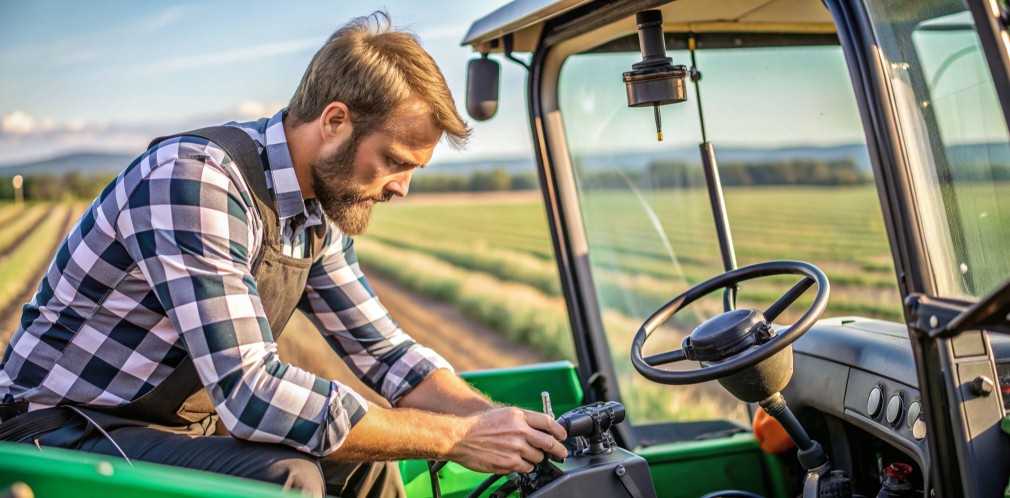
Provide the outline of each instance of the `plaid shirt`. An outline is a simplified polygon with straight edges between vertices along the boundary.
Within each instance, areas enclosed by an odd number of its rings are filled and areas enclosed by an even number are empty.
[[[188,354],[229,432],[237,438],[288,445],[319,457],[335,450],[367,409],[367,402],[348,387],[281,362],[249,267],[262,246],[263,222],[253,202],[251,192],[232,160],[215,144],[193,137],[165,140],[136,159],[95,200],[59,248],[32,301],[24,307],[20,326],[7,348],[0,369],[0,397],[4,402],[29,401],[31,410],[61,404],[120,406],[154,389]],[[392,319],[371,290],[357,263],[353,242],[326,219],[315,202],[306,202],[301,196],[283,130],[283,110],[269,119],[234,125],[244,130],[266,151],[268,184],[273,192],[286,248],[296,252],[305,227],[327,222],[323,254],[314,262],[299,306],[344,361],[368,385],[394,403],[438,367],[452,369],[442,357],[413,341]]]

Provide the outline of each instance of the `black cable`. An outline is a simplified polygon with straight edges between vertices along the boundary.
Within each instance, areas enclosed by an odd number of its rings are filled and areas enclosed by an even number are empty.
[[[516,57],[512,54],[514,37],[512,33],[503,36],[503,52],[505,57],[510,60],[522,66],[529,72],[531,68],[528,63]]]
[[[432,490],[432,498],[441,498],[440,482],[438,476],[438,471],[446,465],[447,461],[436,461],[428,460],[428,469]]]
[[[762,495],[748,491],[740,490],[722,490],[714,492],[705,495],[701,498],[764,498]]]
[[[505,475],[503,474],[495,474],[490,476],[483,481],[472,491],[467,495],[467,498],[478,498],[484,492],[493,484]]]

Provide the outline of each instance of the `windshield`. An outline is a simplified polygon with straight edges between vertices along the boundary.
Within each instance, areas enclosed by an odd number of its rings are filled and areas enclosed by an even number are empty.
[[[951,297],[980,297],[1010,277],[1010,147],[1006,125],[970,14],[958,0],[933,0],[922,2],[869,2],[874,31],[884,58],[909,165],[917,207],[924,222],[921,227],[939,295]]]
[[[824,268],[832,283],[832,303],[825,316],[851,315],[900,321],[901,303],[852,89],[840,47],[834,45],[700,49],[697,54],[708,137],[716,146],[731,226],[740,266],[775,259],[802,259]],[[661,108],[665,141],[657,142],[652,109],[629,109],[620,75],[641,58],[637,51],[614,51],[606,48],[569,56],[559,76],[559,101],[577,185],[593,274],[609,345],[632,423],[713,418],[746,419],[746,408],[715,383],[671,388],[651,383],[633,372],[629,359],[630,339],[644,319],[668,300],[697,283],[723,271],[698,149],[701,137],[695,91],[689,86],[688,103]],[[722,311],[721,295],[714,294],[677,316],[677,321],[648,339],[645,355],[675,348],[700,321]],[[744,285],[739,296],[739,305],[764,309],[795,281],[769,279]],[[809,301],[800,301],[781,320],[792,321]],[[689,62],[686,50],[668,51],[676,64]]]

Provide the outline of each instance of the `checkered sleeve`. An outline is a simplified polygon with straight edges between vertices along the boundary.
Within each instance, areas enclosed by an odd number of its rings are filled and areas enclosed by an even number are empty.
[[[364,382],[394,404],[436,369],[444,368],[452,371],[451,365],[436,352],[415,342],[393,319],[374,293],[359,266],[351,237],[344,236],[331,224],[329,232],[334,240],[328,243],[322,257],[311,268],[306,291],[298,307],[313,321],[333,349]]]
[[[354,424],[366,414],[367,402],[344,385],[317,376],[279,360],[276,346],[250,271],[250,243],[254,240],[249,217],[251,208],[228,174],[230,161],[219,149],[220,161],[213,160],[215,146],[184,143],[178,144],[178,154],[158,152],[159,162],[131,192],[116,222],[125,246],[138,265],[179,334],[225,426],[236,439],[285,444],[315,456],[323,456],[338,448]]]

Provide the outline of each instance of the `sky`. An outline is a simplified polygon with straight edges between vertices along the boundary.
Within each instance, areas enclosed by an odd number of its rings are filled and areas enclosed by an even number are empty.
[[[380,8],[389,12],[396,27],[413,31],[437,61],[461,109],[463,105],[466,63],[475,54],[458,44],[473,21],[506,3],[502,0],[439,2],[403,1],[275,1],[153,2],[121,1],[82,2],[43,0],[0,4],[0,163],[39,159],[67,152],[92,150],[137,153],[155,136],[233,120],[250,120],[271,114],[286,104],[313,54],[333,31],[348,20]],[[851,88],[839,47],[776,51],[758,49],[700,52],[704,104],[710,136],[722,143],[768,146],[856,143],[863,140]],[[650,138],[651,111],[624,108],[620,73],[638,59],[637,53],[582,56],[569,60],[562,72],[561,90],[569,131],[569,141],[589,149],[619,149],[640,143],[655,147],[698,142],[696,109],[692,103],[665,108],[668,142],[656,145]],[[487,122],[472,122],[474,133],[468,148],[459,152],[444,144],[437,147],[432,163],[490,158],[530,157],[529,131],[525,111],[525,70],[498,57],[503,66],[498,116]],[[685,52],[675,52],[675,63],[687,63]]]
[[[395,26],[415,32],[440,66],[462,110],[466,61],[474,55],[469,48],[458,46],[471,22],[507,2],[502,0],[464,1],[445,9],[442,2],[393,1],[207,2],[146,2],[124,1],[81,2],[44,0],[37,2],[0,2],[0,138],[0,163],[44,157],[71,150],[139,151],[155,135],[233,120],[248,120],[271,114],[288,101],[314,52],[336,28],[352,18],[383,8],[391,15]],[[529,136],[522,97],[524,70],[513,64],[502,64],[502,108],[491,123],[474,123],[475,136],[465,153],[443,145],[437,150],[435,160],[462,160],[468,157],[499,155],[520,156],[529,154]]]

